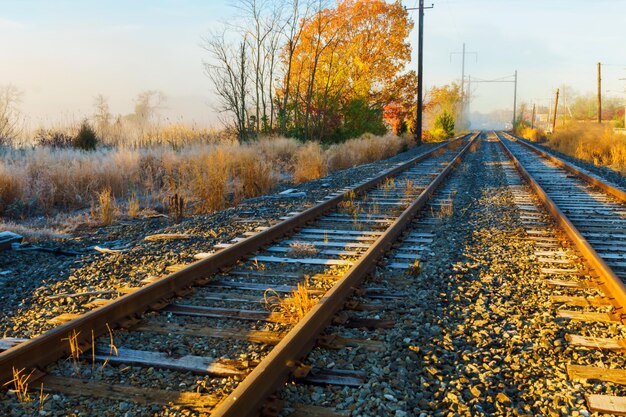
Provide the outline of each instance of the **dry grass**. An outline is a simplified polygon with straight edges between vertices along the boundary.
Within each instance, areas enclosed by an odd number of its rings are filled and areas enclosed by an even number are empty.
[[[25,403],[33,401],[31,395],[29,392],[29,381],[34,371],[33,369],[29,374],[25,374],[25,369],[18,369],[13,366],[12,371],[13,379],[4,384],[4,386],[12,384],[13,386],[13,390],[17,398],[20,403]]]
[[[236,153],[232,159],[231,176],[236,179],[235,186],[235,195],[237,201],[241,197],[248,198],[266,194],[272,190],[278,182],[278,177],[272,164],[260,158],[257,149],[249,147],[243,147],[240,151]]]
[[[288,321],[294,324],[298,322],[317,304],[318,300],[312,297],[308,289],[309,287],[308,279],[303,283],[298,283],[296,288],[286,297],[282,297],[272,289],[266,290],[264,296],[265,305],[268,310],[281,313]]]
[[[369,135],[324,149],[317,143],[302,144],[296,140],[279,137],[266,138],[245,144],[222,142],[199,143],[178,132],[176,142],[185,145],[181,147],[157,145],[165,140],[151,140],[149,148],[101,148],[93,153],[61,148],[0,149],[0,216],[14,219],[44,215],[48,216],[89,207],[95,198],[106,196],[101,206],[109,212],[114,207],[128,204],[129,217],[137,216],[139,202],[132,194],[141,195],[142,206],[148,208],[166,204],[170,196],[176,193],[184,196],[188,206],[194,213],[209,213],[237,203],[242,199],[269,193],[282,178],[293,175],[295,183],[320,178],[329,172],[391,156],[410,146],[411,140],[393,136],[377,137]],[[96,215],[105,225],[111,217]],[[168,136],[161,132],[156,138]]]
[[[362,164],[368,163],[390,157],[404,150],[408,149],[414,145],[414,141],[408,137],[400,137],[391,135],[383,136],[375,136],[370,134],[366,134],[358,138],[349,140],[341,144],[331,146],[326,152],[329,172],[343,169]]]
[[[99,203],[97,211],[96,210],[98,221],[103,225],[108,225],[112,224],[116,216],[116,210],[115,203],[112,196],[110,189],[106,189],[98,193],[98,203]]]
[[[540,142],[545,140],[546,138],[542,131],[539,130],[539,129],[527,127],[522,127],[517,134],[533,142]]]
[[[317,142],[310,142],[300,149],[295,155],[296,165],[294,171],[294,182],[299,183],[320,178],[327,174],[327,165],[324,154],[320,144]]]
[[[440,219],[447,218],[452,216],[454,210],[454,206],[452,197],[450,197],[444,201],[441,202],[440,208],[438,216]]]
[[[313,256],[319,253],[319,251],[314,244],[305,242],[301,242],[297,241],[290,244],[290,249],[288,253],[289,256],[303,257],[306,256]]]
[[[71,334],[69,334],[67,338],[61,340],[67,340],[69,345],[70,355],[68,358],[71,362],[74,369],[76,375],[80,375],[80,358],[83,352],[82,348],[80,346],[78,337],[79,338],[80,333],[73,330]]]
[[[591,163],[598,166],[606,166],[622,173],[626,175],[626,136],[615,132],[610,126],[591,123],[573,123],[557,129],[548,139],[547,145],[561,152]]]
[[[129,198],[128,203],[127,214],[130,218],[134,218],[138,217],[140,210],[140,205],[139,200],[137,197],[136,193],[133,192]]]
[[[394,178],[389,177],[391,178],[386,178],[381,188],[382,188],[383,192],[385,196],[392,192],[396,190],[396,186]]]
[[[413,180],[409,179],[405,179],[402,184],[402,187],[404,191],[404,194],[405,198],[409,198],[411,199],[415,198],[418,193],[420,188],[418,186]]]
[[[24,237],[25,240],[29,242],[34,242],[50,240],[64,239],[69,237],[70,235],[61,231],[39,225],[18,224],[10,221],[0,221],[0,232],[5,231],[10,231],[18,234]]]

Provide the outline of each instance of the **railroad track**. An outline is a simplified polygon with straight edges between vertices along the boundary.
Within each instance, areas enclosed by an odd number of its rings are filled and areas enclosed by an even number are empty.
[[[173,406],[171,415],[201,415],[228,416],[277,415],[284,406],[296,416],[347,416],[351,413],[331,406],[357,397],[371,374],[390,372],[354,356],[358,350],[377,352],[391,363],[399,352],[410,351],[411,360],[419,360],[443,393],[429,401],[394,397],[393,391],[400,383],[392,381],[374,414],[404,416],[412,409],[438,410],[476,415],[509,415],[517,405],[512,393],[501,382],[492,398],[484,393],[487,376],[475,375],[479,385],[472,385],[471,374],[461,377],[459,387],[468,386],[466,392],[452,390],[455,384],[442,382],[451,365],[433,359],[437,350],[418,348],[413,337],[392,345],[386,333],[402,322],[411,329],[423,325],[414,322],[407,297],[422,296],[412,277],[446,250],[459,251],[458,242],[446,244],[446,218],[454,214],[464,220],[476,202],[466,194],[457,207],[456,193],[468,176],[463,171],[452,174],[464,153],[478,148],[477,134],[442,146],[374,179],[368,179],[352,190],[346,190],[301,213],[293,213],[279,224],[221,245],[215,254],[197,254],[200,261],[115,300],[96,300],[97,309],[32,340],[1,339],[0,373],[5,381],[18,379],[37,369],[28,383],[52,394],[88,396],[107,404],[135,402],[144,405],[147,414],[158,412],[163,405]],[[560,415],[595,412],[626,415],[624,354],[626,347],[624,324],[626,212],[624,192],[541,151],[536,147],[503,132],[483,134],[482,156],[472,156],[474,166],[483,166],[486,176],[503,172],[522,234],[513,233],[508,239],[522,239],[532,252],[524,268],[536,275],[551,294],[550,304],[558,331],[549,333],[554,340],[520,340],[515,330],[507,330],[508,353],[535,343],[540,350],[548,344],[568,361],[545,371],[559,381],[566,372],[568,389],[587,401],[564,411],[555,397],[552,406],[526,405],[524,411],[534,414],[553,410]],[[440,287],[428,279],[443,277],[441,268],[429,271],[420,283],[436,287],[444,305],[454,306],[460,296],[441,292],[470,272],[454,264],[455,275]],[[489,299],[502,285],[515,285],[515,280],[504,281],[489,274],[478,281]],[[452,364],[457,360],[455,340],[447,335],[439,343]],[[440,336],[439,327],[426,324],[426,344]],[[413,389],[421,397],[433,385],[423,381]],[[455,372],[465,375],[465,366],[455,365]],[[315,387],[335,387],[320,394]],[[517,273],[505,265],[503,275]],[[396,375],[414,378],[404,370]],[[478,310],[483,323],[485,309]]]
[[[46,392],[134,402],[145,405],[172,404],[215,415],[241,416],[277,412],[276,406],[265,400],[292,375],[308,383],[348,385],[357,383],[362,373],[338,370],[311,369],[300,361],[313,346],[320,344],[335,348],[352,344],[377,345],[366,340],[353,340],[330,335],[320,338],[320,334],[333,319],[348,327],[376,329],[391,325],[384,320],[369,317],[376,306],[355,302],[346,307],[355,314],[335,316],[353,292],[372,300],[381,300],[398,297],[393,291],[375,289],[359,290],[360,284],[459,162],[479,135],[472,135],[456,139],[374,178],[367,179],[354,188],[331,196],[314,207],[285,219],[279,224],[224,245],[215,254],[198,254],[199,261],[113,300],[97,300],[91,303],[95,309],[78,317],[66,314],[57,318],[58,327],[31,340],[3,339],[0,357],[0,377],[3,381],[42,386]],[[419,267],[420,253],[427,251],[428,235],[414,234],[404,239],[405,245],[393,252],[390,267],[405,270]],[[133,367],[139,373],[153,374],[157,368],[162,381],[177,381],[177,386],[166,383],[168,390],[121,383],[134,377],[113,372],[113,365],[121,365],[122,372]],[[193,386],[196,374],[211,377],[202,390],[187,391],[181,388]],[[187,339],[200,336],[203,342],[192,343]]]
[[[548,279],[547,284],[556,288],[552,301],[557,305],[556,316],[561,319],[585,322],[591,324],[621,325],[626,323],[626,289],[623,284],[626,277],[626,192],[594,175],[573,166],[526,141],[499,131],[498,137],[519,172],[530,185],[545,210],[549,212],[557,227],[541,218],[540,209],[534,204],[528,192],[519,191],[516,195],[517,203],[527,226],[528,237],[535,241],[537,261],[542,264],[541,271]],[[592,328],[578,327],[578,331],[589,335],[567,333],[565,338],[571,348],[623,353],[625,340],[615,328],[616,338],[594,337]],[[626,369],[571,363],[566,368],[570,380],[598,381],[618,385],[626,384]],[[626,397],[619,395],[605,395],[600,393],[607,388],[597,384],[592,392],[585,394],[589,411],[626,416]],[[611,362],[609,352],[607,362]]]

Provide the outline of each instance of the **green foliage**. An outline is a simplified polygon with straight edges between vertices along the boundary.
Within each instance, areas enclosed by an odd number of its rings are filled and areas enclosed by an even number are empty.
[[[97,134],[87,121],[84,121],[81,126],[79,131],[73,141],[72,145],[76,148],[81,149],[86,151],[95,150],[98,142]]]
[[[448,139],[454,136],[455,125],[455,121],[453,115],[449,111],[445,110],[439,114],[435,120],[434,125],[434,130],[436,131],[441,130],[443,133],[443,139]]]
[[[363,99],[352,99],[344,107],[342,112],[343,119],[343,123],[334,140],[340,141],[360,136],[365,133],[371,133],[377,135],[383,135],[388,131],[383,120],[383,110],[377,106],[372,107]]]

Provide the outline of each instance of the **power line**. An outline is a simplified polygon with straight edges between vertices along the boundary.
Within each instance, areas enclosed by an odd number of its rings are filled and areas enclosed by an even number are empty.
[[[466,52],[465,43],[463,43],[462,48],[462,52],[454,52],[450,53],[450,63],[452,60],[452,56],[457,54],[461,54],[462,56],[461,93],[461,118],[464,119],[465,117],[465,90],[464,86],[465,78],[465,56],[468,54],[474,54],[477,63],[477,52]],[[464,126],[464,122],[460,125]]]
[[[489,80],[483,79],[470,78],[470,83],[514,83],[514,93],[513,110],[513,114],[512,127],[515,127],[516,114],[517,92],[517,88],[518,74],[516,69],[515,74]],[[469,101],[469,94],[468,99]]]

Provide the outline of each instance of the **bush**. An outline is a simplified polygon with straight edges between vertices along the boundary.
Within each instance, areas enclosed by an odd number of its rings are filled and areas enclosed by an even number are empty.
[[[446,110],[439,114],[435,120],[434,125],[434,131],[439,131],[439,130],[443,131],[443,139],[449,139],[454,136],[455,124],[454,118],[452,114]]]
[[[36,144],[40,146],[44,146],[56,148],[67,148],[72,146],[74,139],[71,134],[59,130],[47,129],[40,129],[35,132],[34,138]]]
[[[81,126],[78,133],[74,139],[72,143],[73,147],[87,151],[95,150],[97,145],[98,141],[97,135],[94,129],[89,125],[87,121],[84,121]]]

